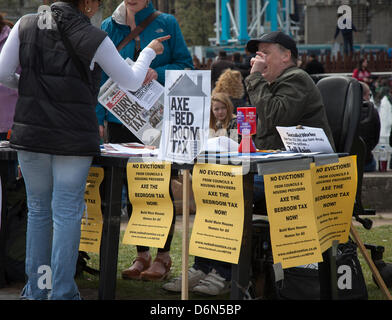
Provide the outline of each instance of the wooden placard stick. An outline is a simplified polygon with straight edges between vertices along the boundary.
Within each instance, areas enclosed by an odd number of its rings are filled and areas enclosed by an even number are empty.
[[[189,296],[188,287],[188,275],[189,253],[189,206],[190,184],[190,174],[189,169],[182,170],[183,174],[183,220],[182,243],[182,277],[181,300],[188,300],[188,294]]]
[[[372,272],[379,287],[384,294],[388,300],[392,300],[392,297],[381,276],[378,270],[373,261],[369,255],[366,248],[362,242],[357,231],[354,226],[352,222],[351,221],[351,225],[350,232],[351,234],[354,238],[362,254],[370,268]]]

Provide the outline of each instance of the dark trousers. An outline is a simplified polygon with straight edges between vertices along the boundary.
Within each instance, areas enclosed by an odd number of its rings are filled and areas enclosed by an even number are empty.
[[[108,122],[108,126],[107,130],[109,143],[123,143],[136,142],[141,143],[141,141],[127,128],[123,125],[118,123]],[[174,233],[175,227],[176,215],[175,211],[175,207],[173,204],[173,217],[171,226],[164,248],[158,248],[158,252],[165,252],[170,251],[171,244]],[[137,246],[137,252],[145,252],[149,250],[149,247],[141,246]],[[127,202],[127,207],[128,215],[130,218],[132,211],[132,206],[128,199]],[[125,171],[124,179],[124,183],[127,190],[128,195],[128,188],[126,172]],[[171,188],[169,186],[169,191],[172,201],[174,199]]]
[[[343,42],[344,48],[344,53],[347,55],[354,52],[353,45],[353,37],[352,35],[348,35],[344,37],[343,36],[344,44]]]

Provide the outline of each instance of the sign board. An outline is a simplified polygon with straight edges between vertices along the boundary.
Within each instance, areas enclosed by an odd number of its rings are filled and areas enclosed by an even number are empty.
[[[163,162],[146,163],[143,162],[139,163],[127,163],[127,174],[129,198],[132,205],[132,213],[123,238],[123,243],[137,245],[163,248],[170,230],[172,224],[173,214],[173,204],[169,193],[169,189],[171,169],[171,164]]]
[[[332,241],[337,240],[341,243],[347,242],[351,223],[357,183],[356,156],[342,157],[337,163],[315,167],[314,162],[309,170],[264,175],[266,201],[270,227],[271,240],[274,263],[281,263],[283,268],[288,268],[322,261],[322,253],[331,247]]]
[[[159,148],[158,159],[180,163],[192,163],[199,153],[204,149],[207,144],[209,129],[209,120],[211,100],[211,88],[210,71],[188,70],[166,70],[164,121],[162,135]]]
[[[320,128],[308,127],[305,126],[300,128],[294,127],[281,127],[277,126],[276,128],[279,133],[285,147],[287,151],[302,153],[312,152],[316,152],[333,153],[334,151],[323,129]]]
[[[242,166],[237,166],[210,164],[195,164],[193,171],[192,183],[196,207],[196,212],[190,242],[189,253],[193,255],[236,264],[238,263],[242,240],[244,217],[244,210],[242,172]]]
[[[86,208],[83,215],[81,225],[81,236],[79,250],[89,252],[99,253],[102,233],[103,219],[101,209],[101,200],[99,190],[100,184],[102,183],[104,176],[104,172],[103,168],[97,167],[91,167],[87,179],[85,193],[85,200]]]

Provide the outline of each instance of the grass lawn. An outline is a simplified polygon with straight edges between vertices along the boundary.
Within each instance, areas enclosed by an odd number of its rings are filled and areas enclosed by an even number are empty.
[[[138,299],[149,300],[180,300],[182,295],[169,293],[161,288],[163,282],[131,281],[121,279],[121,270],[129,267],[136,255],[136,247],[122,244],[123,233],[121,231],[118,261],[116,292],[116,299],[123,300],[134,300]],[[385,226],[374,227],[370,230],[366,230],[362,227],[356,227],[363,242],[365,243],[384,246],[385,250],[383,258],[385,262],[392,263],[392,225],[383,225]],[[360,260],[367,285],[369,300],[386,300],[385,296],[377,286],[372,279],[372,273],[358,248],[358,255]],[[173,239],[171,250],[171,255],[173,262],[171,277],[179,276],[181,272],[181,232],[177,231]],[[98,277],[85,273],[82,279],[77,279],[78,286],[82,294],[87,291],[91,293],[91,299],[97,299],[98,285]],[[97,254],[89,253],[90,259],[87,264],[95,269],[99,269],[99,257]],[[206,299],[206,297],[190,293],[189,300]],[[229,299],[229,294],[208,299]],[[190,257],[189,261],[190,267],[193,262],[193,257]],[[154,258],[156,249],[152,249],[153,256]],[[85,300],[90,297],[84,296]]]

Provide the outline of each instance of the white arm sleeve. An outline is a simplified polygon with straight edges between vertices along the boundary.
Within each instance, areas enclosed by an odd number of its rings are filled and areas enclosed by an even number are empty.
[[[109,37],[106,37],[98,48],[92,61],[92,65],[94,62],[98,63],[106,74],[121,87],[131,91],[135,91],[140,88],[145,78],[150,65],[152,61],[156,56],[155,50],[145,47],[140,54],[136,62],[131,66],[123,59],[112,42]]]
[[[19,80],[19,75],[15,73],[15,72],[19,65],[19,45],[20,45],[18,29],[20,20],[19,19],[12,29],[4,45],[0,54],[0,83],[7,87],[17,89]]]

